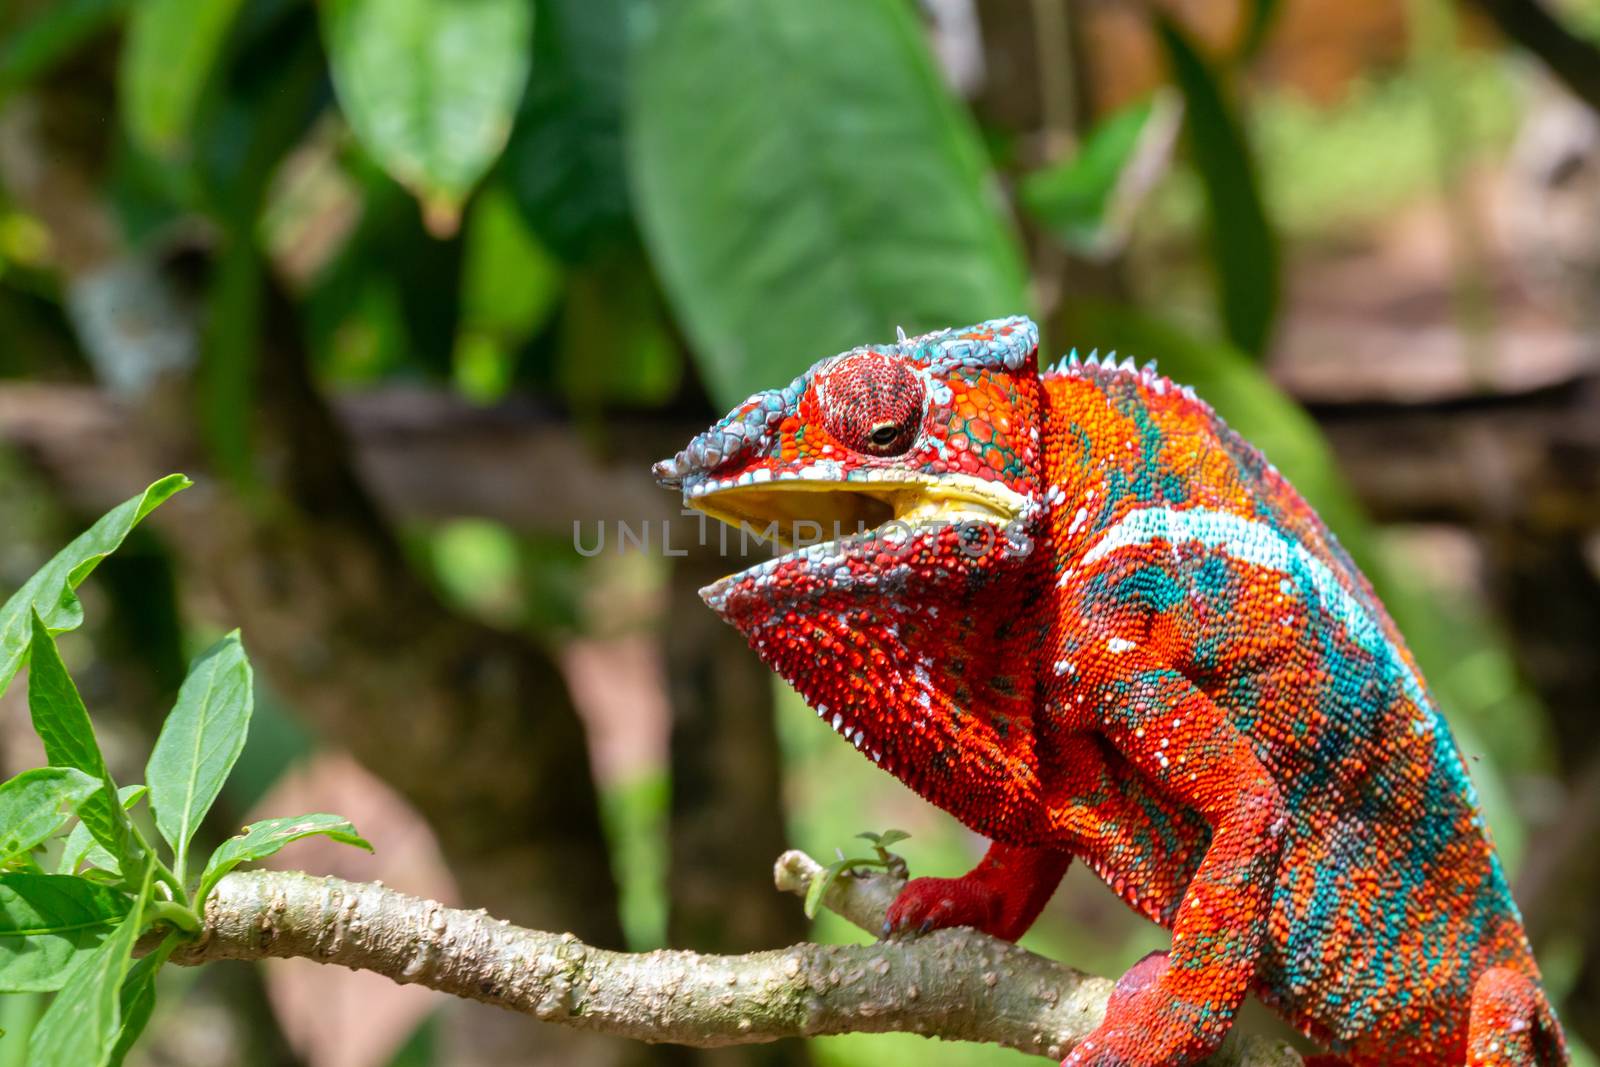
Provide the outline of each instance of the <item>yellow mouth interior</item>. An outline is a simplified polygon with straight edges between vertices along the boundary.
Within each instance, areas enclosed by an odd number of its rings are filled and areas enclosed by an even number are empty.
[[[981,521],[1003,526],[1020,513],[1021,497],[1006,488],[961,475],[939,480],[911,477],[871,482],[847,482],[805,479],[784,480],[722,489],[688,501],[691,505],[711,516],[792,550],[798,541],[808,545],[869,532],[894,521],[912,529],[922,525]]]

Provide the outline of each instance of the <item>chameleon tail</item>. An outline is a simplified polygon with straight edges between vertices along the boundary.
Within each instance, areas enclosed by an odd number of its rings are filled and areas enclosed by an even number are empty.
[[[1471,1067],[1558,1067],[1568,1062],[1563,1033],[1538,983],[1522,972],[1505,967],[1495,967],[1482,974],[1474,987],[1470,1020],[1467,1063]]]

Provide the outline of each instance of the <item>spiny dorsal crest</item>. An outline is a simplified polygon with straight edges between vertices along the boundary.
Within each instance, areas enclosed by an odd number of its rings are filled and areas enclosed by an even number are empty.
[[[1199,400],[1192,387],[1180,385],[1159,373],[1156,360],[1152,359],[1139,367],[1133,357],[1124,357],[1119,363],[1115,349],[1102,358],[1096,348],[1086,357],[1080,357],[1077,349],[1073,348],[1055,364],[1041,373],[1048,375],[1072,376],[1103,382],[1113,377],[1132,376],[1159,396],[1173,390],[1192,402]]]

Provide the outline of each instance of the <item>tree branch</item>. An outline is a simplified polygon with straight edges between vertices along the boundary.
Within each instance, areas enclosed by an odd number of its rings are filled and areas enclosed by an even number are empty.
[[[228,875],[208,899],[202,935],[173,954],[172,961],[189,966],[214,960],[300,957],[375,973],[577,1028],[647,1041],[710,1047],[770,1041],[782,1037],[897,1031],[991,1043],[1058,1059],[1100,1021],[1112,984],[966,928],[869,945],[800,944],[781,949],[725,956],[670,950],[629,954],[590,947],[573,936],[522,929],[478,911],[452,909],[375,884],[359,884],[294,872],[256,871]],[[903,881],[888,875],[836,878],[823,904],[865,929],[877,929]],[[1280,1043],[1253,1038],[1231,1043],[1212,1063],[1257,1067],[1300,1064],[1299,1056]],[[788,851],[779,860],[774,875],[779,888],[802,895],[820,868],[809,856]]]

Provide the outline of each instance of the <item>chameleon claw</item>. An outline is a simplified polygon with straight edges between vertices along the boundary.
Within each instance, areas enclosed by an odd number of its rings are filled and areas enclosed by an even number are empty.
[[[887,919],[882,923],[880,938],[887,938],[891,933],[893,928],[891,922]]]
[[[919,930],[919,934],[927,934],[932,928],[933,924],[933,920],[930,918],[924,920],[921,924]]]

